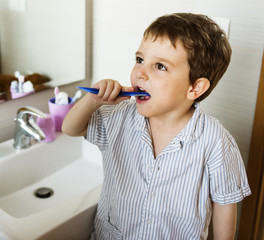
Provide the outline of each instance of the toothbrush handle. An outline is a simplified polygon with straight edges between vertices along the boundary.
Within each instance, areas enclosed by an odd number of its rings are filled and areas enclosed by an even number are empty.
[[[120,92],[118,96],[122,97],[129,96],[151,96],[147,93],[143,92],[129,92],[123,91],[121,92]],[[94,94],[98,94],[99,90],[100,89],[92,88],[82,87],[78,87],[78,88],[87,92],[93,93]]]

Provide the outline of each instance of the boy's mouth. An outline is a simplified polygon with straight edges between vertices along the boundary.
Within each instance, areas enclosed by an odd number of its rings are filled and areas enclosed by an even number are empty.
[[[137,99],[141,101],[146,101],[150,99],[152,97],[150,96],[138,96]],[[139,93],[140,92],[148,93],[146,90],[141,87],[137,86],[136,89]]]

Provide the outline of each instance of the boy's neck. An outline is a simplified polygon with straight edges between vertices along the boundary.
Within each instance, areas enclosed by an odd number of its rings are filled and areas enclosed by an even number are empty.
[[[154,125],[150,127],[156,128],[155,127],[161,128],[176,129],[174,128],[181,129],[188,123],[188,122],[192,116],[195,110],[195,109],[192,104],[189,108],[180,110],[174,114],[169,115],[165,116],[158,116],[150,117],[148,118],[150,125]]]
[[[152,140],[153,149],[155,157],[156,158],[162,151],[171,141],[172,139],[178,135],[183,128],[184,128],[191,118],[195,110],[195,109],[192,105],[190,108],[185,111],[179,112],[179,114],[177,115],[165,117],[151,117],[147,120],[149,120],[150,133]]]

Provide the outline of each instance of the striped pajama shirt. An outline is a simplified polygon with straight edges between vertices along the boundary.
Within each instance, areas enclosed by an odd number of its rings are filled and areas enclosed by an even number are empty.
[[[144,239],[174,239],[179,240],[206,239],[211,216],[211,200],[220,204],[227,204],[239,202],[251,193],[247,180],[243,161],[236,143],[234,139],[230,134],[217,120],[202,112],[199,102],[195,104],[195,111],[188,123],[181,131],[156,158],[154,157],[152,143],[148,129],[146,119],[137,112],[135,100],[131,99],[117,105],[103,106],[94,113],[89,123],[86,140],[97,145],[101,151],[103,156],[104,181],[95,219],[95,229],[90,239],[133,239],[137,240]]]

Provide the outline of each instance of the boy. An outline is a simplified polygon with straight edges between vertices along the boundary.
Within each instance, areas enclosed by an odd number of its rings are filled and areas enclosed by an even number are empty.
[[[250,194],[243,162],[234,139],[217,120],[202,112],[199,102],[209,95],[226,70],[230,60],[231,48],[223,31],[208,16],[186,13],[178,13],[160,17],[147,28],[136,55],[136,62],[131,74],[131,87],[123,87],[116,81],[108,79],[100,81],[93,86],[99,89],[98,96],[89,93],[76,104],[65,118],[62,129],[64,133],[74,136],[86,136],[87,140],[97,145],[102,152],[104,171],[104,182],[95,220],[95,230],[92,235],[91,239],[207,239],[209,221],[212,215],[214,239],[234,239],[236,223],[236,203]],[[133,98],[117,96],[121,90],[126,91],[147,91],[151,96]]]

